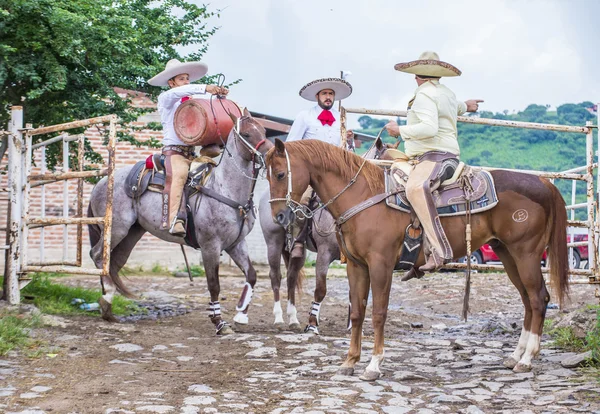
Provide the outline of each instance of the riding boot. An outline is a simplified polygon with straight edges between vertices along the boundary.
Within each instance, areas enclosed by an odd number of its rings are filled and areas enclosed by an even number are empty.
[[[187,218],[187,197],[184,190],[181,198],[180,205],[179,209],[169,231],[170,234],[178,236],[185,237],[187,232],[186,226]]]
[[[424,265],[420,266],[418,270],[422,272],[432,272],[440,269],[444,264],[449,262],[449,260],[442,257],[436,252],[435,248],[431,248],[430,253],[427,258],[427,261]]]
[[[308,230],[308,218],[303,221],[302,227],[298,235],[295,240],[294,244],[291,251],[291,258],[300,258],[304,256],[305,247],[305,243],[307,238]]]
[[[449,261],[453,256],[452,248],[442,226],[431,191],[439,187],[442,175],[444,175],[444,167],[442,162],[437,162],[424,159],[419,162],[410,174],[406,187],[406,195],[423,227],[426,238],[430,247],[430,253],[425,264],[418,269],[422,271],[433,271],[438,270],[441,266]]]

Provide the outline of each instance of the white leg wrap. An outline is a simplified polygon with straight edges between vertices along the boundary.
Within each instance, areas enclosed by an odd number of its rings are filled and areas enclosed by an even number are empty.
[[[529,334],[527,345],[525,352],[518,363],[530,366],[533,358],[539,353],[540,347],[540,336],[535,334]]]
[[[249,305],[251,301],[253,294],[253,290],[251,286],[248,282],[246,282],[242,291],[242,294],[239,301],[237,306],[236,307],[236,311],[240,312],[241,311],[245,311]]]
[[[273,311],[275,318],[274,324],[278,324],[279,323],[283,324],[284,322],[282,309],[280,301],[276,301],[274,304]]]
[[[319,317],[321,305],[321,303],[315,302],[313,301],[311,306],[311,310],[309,313],[310,316],[314,316],[316,317],[316,321],[317,327],[319,324]]]
[[[530,332],[522,328],[522,330],[517,347],[510,357],[516,361],[519,361],[524,353],[527,347]]]
[[[299,324],[299,322],[297,318],[297,311],[295,306],[288,301],[287,314],[288,314],[289,324]]]
[[[248,314],[243,312],[239,312],[233,317],[234,322],[239,323],[237,324],[247,325],[249,320],[248,318]]]
[[[380,367],[384,360],[384,352],[381,353],[383,354],[377,355],[373,355],[369,364],[366,369],[368,371],[373,371],[379,373],[380,373]]]
[[[218,316],[221,316],[221,308],[220,304],[217,300],[216,302],[209,302],[209,308],[207,309],[209,312],[208,316],[212,319]]]

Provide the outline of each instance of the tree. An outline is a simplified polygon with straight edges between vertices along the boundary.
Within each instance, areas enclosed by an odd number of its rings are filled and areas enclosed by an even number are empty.
[[[0,0],[0,124],[4,129],[9,118],[9,108],[13,105],[24,105],[26,121],[37,125],[49,125],[115,113],[127,124],[149,109],[131,108],[129,97],[122,98],[115,92],[114,87],[144,92],[154,96],[160,92],[158,88],[150,87],[145,81],[164,68],[165,63],[172,58],[184,59],[175,48],[194,45],[197,50],[184,58],[198,59],[205,53],[209,39],[216,29],[207,26],[206,21],[216,13],[182,0],[117,0]],[[124,134],[120,138],[136,143],[133,136]]]
[[[358,121],[362,129],[366,129],[370,128],[371,122],[372,122],[372,118],[366,115],[364,115],[360,117],[359,116]]]

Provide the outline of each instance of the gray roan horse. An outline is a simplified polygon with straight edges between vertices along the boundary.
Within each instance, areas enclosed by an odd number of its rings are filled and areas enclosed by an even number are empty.
[[[245,275],[246,280],[234,319],[235,323],[248,324],[247,313],[256,279],[256,274],[249,257],[245,238],[254,225],[255,215],[251,197],[259,167],[255,163],[264,166],[263,156],[273,145],[265,136],[265,129],[245,110],[240,120],[234,119],[234,127],[230,133],[219,165],[213,171],[205,187],[212,196],[196,194],[190,198],[189,205],[193,206],[196,237],[201,250],[210,296],[209,315],[219,335],[234,332],[222,317],[219,301],[219,273],[220,253],[225,250]],[[128,166],[115,171],[110,277],[101,277],[103,295],[99,300],[103,319],[116,322],[112,312],[112,300],[115,290],[127,296],[132,296],[117,273],[126,263],[135,245],[146,232],[168,242],[185,244],[181,238],[169,234],[167,230],[161,230],[161,193],[147,191],[139,198],[139,202],[134,202],[125,194],[125,180],[132,167]],[[107,178],[97,184],[92,193],[87,216],[104,216],[106,206]],[[102,267],[102,226],[90,225],[91,256],[98,268]],[[215,192],[217,198],[225,198],[239,209],[215,199]]]
[[[301,290],[304,275],[303,268],[305,263],[306,253],[303,257],[291,258],[287,246],[287,232],[280,224],[276,223],[273,219],[269,202],[270,195],[268,190],[262,196],[259,202],[259,219],[268,251],[268,260],[270,268],[270,276],[274,299],[273,313],[275,317],[274,325],[280,328],[284,326],[283,313],[280,300],[281,272],[281,257],[283,257],[286,269],[288,300],[287,308],[288,326],[289,330],[299,330],[301,326],[297,318],[296,301],[296,289]],[[306,240],[306,249],[317,253],[316,266],[316,283],[313,300],[309,314],[308,324],[304,330],[309,333],[318,334],[320,309],[327,292],[326,278],[330,264],[335,260],[340,259],[340,250],[334,227],[334,220],[328,210],[322,209],[313,216],[312,230]],[[362,157],[370,159],[383,159],[386,148],[379,136],[376,141]]]

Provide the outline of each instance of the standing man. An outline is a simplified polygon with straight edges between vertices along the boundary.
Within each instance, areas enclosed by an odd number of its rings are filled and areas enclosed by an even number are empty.
[[[458,165],[460,152],[457,136],[457,116],[467,112],[477,112],[479,100],[470,100],[460,103],[453,92],[439,82],[441,77],[461,76],[461,71],[452,65],[440,60],[437,53],[428,51],[421,54],[417,60],[395,65],[396,70],[414,75],[418,86],[408,106],[407,125],[400,126],[394,121],[390,121],[385,127],[391,136],[404,140],[406,154],[416,162],[406,185],[406,195],[421,223],[428,243],[426,263],[418,269],[423,272],[436,270],[453,258],[453,252],[440,221],[431,192],[439,187],[442,181],[453,173]]]
[[[352,86],[346,81],[340,78],[325,78],[313,81],[304,86],[299,93],[301,97],[309,101],[318,102],[316,105],[299,113],[293,123],[286,140],[288,142],[305,139],[316,139],[339,147],[342,141],[341,133],[340,112],[333,107],[335,100],[342,100],[350,96],[352,92]],[[302,257],[304,253],[304,246],[307,235],[307,219],[297,238],[291,252],[292,257]],[[309,186],[302,197],[301,204],[308,205],[313,189]],[[354,136],[353,132],[349,130],[346,135],[347,139],[351,140]]]
[[[149,80],[149,84],[155,86],[167,86],[171,88],[159,94],[157,107],[159,112],[163,129],[163,142],[162,153],[165,157],[164,162],[166,174],[166,180],[163,192],[162,221],[161,228],[165,229],[169,228],[169,233],[182,237],[186,236],[185,221],[186,217],[185,206],[181,206],[184,185],[187,179],[190,164],[194,157],[194,147],[186,144],[176,136],[173,123],[175,112],[179,106],[193,95],[206,93],[222,95],[228,95],[228,89],[214,85],[194,84],[189,83],[201,79],[208,71],[207,65],[201,62],[181,62],[176,59],[170,59],[164,70]],[[213,157],[218,156],[220,152],[219,147],[215,144],[201,148],[201,154]]]

